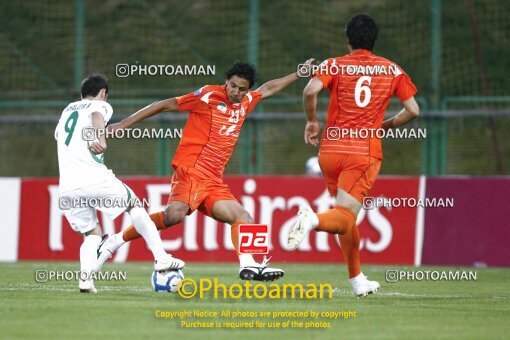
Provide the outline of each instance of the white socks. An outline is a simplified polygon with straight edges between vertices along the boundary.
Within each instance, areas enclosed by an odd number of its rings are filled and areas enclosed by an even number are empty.
[[[80,279],[87,279],[87,280],[91,278],[91,273],[95,265],[97,258],[97,250],[101,242],[101,237],[96,235],[84,236],[84,240],[80,248],[80,270],[82,274],[80,275]]]
[[[149,248],[152,252],[155,258],[159,258],[162,256],[166,256],[166,252],[164,251],[161,239],[156,227],[154,223],[151,219],[147,212],[143,208],[139,207],[133,207],[129,212],[134,226],[136,230],[145,240]]]
[[[113,235],[114,247],[116,249],[120,248],[124,243],[126,243],[123,238],[123,231],[121,231],[118,233]]]
[[[319,226],[319,221],[317,213],[316,213],[312,211],[311,216],[312,221],[312,225],[311,226],[312,230],[317,228],[318,224]]]
[[[252,255],[250,254],[241,254],[239,255],[238,255],[240,263],[240,267],[252,266],[257,265],[257,264]]]
[[[357,277],[351,278],[350,277],[349,281],[351,285],[357,284],[361,282],[367,281],[365,276],[361,271],[361,273],[356,276]]]

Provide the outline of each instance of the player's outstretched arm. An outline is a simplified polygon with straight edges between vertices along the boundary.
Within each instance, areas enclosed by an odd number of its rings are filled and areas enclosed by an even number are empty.
[[[178,104],[176,98],[171,98],[156,102],[155,102],[141,109],[135,113],[119,122],[108,126],[108,130],[111,131],[118,129],[122,129],[127,128],[131,126],[140,121],[155,115],[162,112],[173,112],[178,111]]]
[[[317,101],[317,97],[318,93],[322,90],[323,86],[322,82],[317,78],[312,78],[305,88],[303,92],[303,101],[304,109],[306,113],[307,122],[304,135],[305,143],[310,144],[317,146],[319,143],[319,139],[320,125],[317,119],[316,111]]]
[[[398,114],[382,123],[382,128],[387,130],[388,129],[397,127],[405,124],[409,122],[419,116],[420,109],[414,97],[414,96],[401,103],[404,107]]]
[[[93,143],[89,146],[89,150],[96,154],[96,155],[101,154],[105,152],[107,148],[106,139],[104,134],[98,134],[98,141]],[[98,112],[93,112],[91,116],[92,118],[92,124],[96,131],[104,131],[105,127],[104,120],[104,116]]]
[[[296,71],[284,77],[272,80],[267,82],[261,86],[257,89],[262,95],[262,99],[270,97],[279,92],[300,78],[300,77]],[[304,63],[306,65],[311,65],[315,59],[311,58]]]

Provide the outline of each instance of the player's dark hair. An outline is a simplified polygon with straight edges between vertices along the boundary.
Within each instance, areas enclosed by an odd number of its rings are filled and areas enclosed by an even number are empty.
[[[81,84],[81,92],[82,98],[89,96],[95,97],[102,89],[106,89],[106,94],[108,94],[108,80],[103,74],[95,73],[84,79]]]
[[[376,41],[378,36],[378,32],[379,28],[374,19],[369,16],[365,14],[359,14],[352,17],[346,26],[346,35],[349,43],[353,49],[360,49],[373,50]]]
[[[231,68],[227,70],[226,74],[226,78],[229,79],[235,75],[248,81],[250,89],[253,86],[257,79],[256,70],[255,66],[252,64],[239,61],[236,61]]]

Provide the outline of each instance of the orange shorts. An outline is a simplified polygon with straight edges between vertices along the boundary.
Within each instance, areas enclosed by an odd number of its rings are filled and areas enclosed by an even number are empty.
[[[171,191],[169,196],[168,203],[175,201],[181,201],[188,204],[190,208],[188,215],[197,209],[208,216],[212,217],[212,210],[215,203],[220,200],[238,200],[230,192],[229,187],[219,179],[215,179],[208,176],[196,169],[191,167],[176,167],[171,180]]]
[[[332,196],[336,196],[339,188],[345,191],[355,198],[361,203],[372,187],[380,170],[381,163],[381,159],[366,155],[357,155],[338,153],[319,153],[319,163],[329,191]]]

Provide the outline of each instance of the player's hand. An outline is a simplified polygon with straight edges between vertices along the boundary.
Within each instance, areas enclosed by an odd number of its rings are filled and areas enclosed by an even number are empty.
[[[121,122],[113,124],[107,126],[107,131],[112,132],[114,132],[116,130],[122,129],[124,128]]]
[[[98,141],[94,142],[89,146],[89,150],[93,152],[94,154],[98,155],[103,153],[106,151],[107,147],[106,143],[96,142]]]
[[[298,76],[301,77],[306,77],[311,75],[311,66],[315,60],[314,58],[311,58],[307,60],[302,64],[300,64],[300,68],[298,70]]]
[[[306,144],[311,144],[314,146],[318,146],[319,144],[319,138],[320,126],[319,122],[315,120],[316,121],[308,121],[305,127],[304,139]]]
[[[387,119],[389,120],[383,121],[381,128],[382,126],[382,129],[386,131],[392,128],[392,126],[393,120],[391,119]]]

